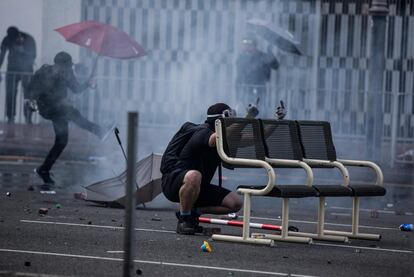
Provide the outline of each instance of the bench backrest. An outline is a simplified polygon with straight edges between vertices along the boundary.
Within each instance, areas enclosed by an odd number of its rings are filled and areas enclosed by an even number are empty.
[[[262,136],[260,128],[260,123],[257,119],[237,118],[220,118],[223,127],[223,147],[225,152],[229,157],[234,158],[265,160],[265,149],[262,140]]]
[[[335,147],[333,143],[332,134],[331,130],[330,123],[325,121],[297,121],[298,130],[304,158],[309,159],[313,159],[335,161],[337,160],[336,152]]]
[[[299,160],[303,160],[303,155],[301,145],[299,140],[299,136],[297,127],[295,121],[286,120],[280,121],[281,120],[261,119],[261,125],[262,137],[264,138],[265,150],[266,157],[273,159]]]

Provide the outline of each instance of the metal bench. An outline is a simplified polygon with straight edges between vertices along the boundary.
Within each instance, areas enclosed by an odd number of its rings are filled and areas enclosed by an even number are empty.
[[[387,192],[383,186],[383,175],[379,166],[372,162],[368,161],[349,160],[337,159],[336,152],[333,142],[330,123],[325,121],[297,121],[300,140],[302,147],[304,157],[304,161],[313,167],[335,167],[339,169],[343,177],[342,185],[347,186],[351,189],[351,197],[353,198],[352,217],[352,231],[348,232],[325,230],[323,234],[345,236],[352,238],[378,240],[382,237],[377,234],[368,234],[359,232],[359,213],[360,197],[372,196],[383,196]],[[376,173],[376,183],[367,185],[350,183],[348,169],[344,166],[354,166],[371,168]],[[336,193],[330,187],[320,186],[313,186],[319,190],[320,202],[321,210],[324,206],[324,196],[331,196]]]
[[[261,129],[259,121],[255,119],[235,118],[224,118],[216,121],[217,150],[224,164],[229,164],[233,167],[265,168],[268,176],[268,181],[266,185],[258,186],[238,186],[237,192],[244,195],[243,224],[243,229],[242,236],[235,236],[214,234],[211,238],[218,240],[264,244],[272,245],[274,240],[278,240],[296,242],[310,243],[313,239],[303,237],[289,236],[288,231],[288,198],[300,197],[315,196],[315,191],[309,186],[304,185],[298,186],[281,186],[275,185],[275,181],[276,177],[273,169],[266,160],[265,155],[265,150],[263,142]],[[249,228],[251,208],[251,196],[262,196],[279,197],[283,198],[282,225],[281,235],[275,235],[272,239],[264,238],[251,237]],[[286,161],[288,164],[292,161]]]
[[[299,186],[302,191],[309,189],[313,190],[312,196],[319,197],[319,203],[317,229],[316,233],[295,232],[295,236],[299,236],[310,237],[314,239],[331,241],[348,242],[347,236],[338,236],[326,235],[324,231],[325,197],[330,197],[351,196],[353,191],[345,185],[315,185],[312,170],[303,160],[303,154],[299,136],[297,124],[295,121],[283,120],[284,121],[266,119],[261,121],[262,131],[262,137],[264,138],[266,161],[276,168],[285,167],[300,167],[304,169],[306,173],[306,189]],[[273,234],[265,237],[273,238]],[[263,135],[267,131],[269,135]]]

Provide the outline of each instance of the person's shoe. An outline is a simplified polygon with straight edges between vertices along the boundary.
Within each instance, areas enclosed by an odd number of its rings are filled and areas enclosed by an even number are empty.
[[[55,184],[55,181],[51,178],[50,173],[49,171],[41,170],[35,167],[34,172],[43,180],[44,184],[51,185]]]
[[[100,132],[99,137],[101,141],[105,141],[113,130],[115,129],[116,125],[116,123],[113,123],[108,126],[110,127],[103,127]]]
[[[176,232],[179,234],[188,235],[194,235],[195,233],[195,227],[194,222],[191,216],[192,215],[185,216],[181,216],[180,214],[180,217],[178,221],[177,226]]]
[[[191,212],[191,216],[195,229],[195,233],[203,233],[203,227],[199,225],[199,223],[198,219],[199,215],[197,214],[192,210]],[[180,211],[176,211],[175,214],[177,219],[179,220],[180,218]]]

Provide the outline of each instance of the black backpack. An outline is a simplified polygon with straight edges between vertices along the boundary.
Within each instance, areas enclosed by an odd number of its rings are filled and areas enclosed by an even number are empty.
[[[161,173],[164,174],[169,173],[173,168],[179,159],[179,155],[186,144],[192,136],[196,131],[206,127],[206,124],[197,124],[190,122],[185,122],[179,130],[173,137],[169,143],[162,157],[160,169]]]
[[[30,81],[28,85],[29,97],[29,98],[33,100],[40,101],[46,96],[46,97],[50,94],[51,94],[53,90],[55,85],[54,81],[52,77],[51,78],[52,74],[51,66],[46,64],[45,64],[35,72]]]

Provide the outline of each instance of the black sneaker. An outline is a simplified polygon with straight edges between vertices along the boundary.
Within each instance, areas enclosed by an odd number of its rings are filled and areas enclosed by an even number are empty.
[[[199,225],[199,223],[198,219],[199,215],[197,214],[192,210],[191,213],[192,220],[195,227],[195,233],[203,233],[203,227]],[[179,220],[180,218],[180,211],[176,211],[175,214],[177,219]]]
[[[35,171],[34,172],[43,180],[44,184],[50,184],[48,185],[55,184],[55,181],[51,178],[50,173],[49,171],[40,170],[37,168],[33,170]]]
[[[194,235],[196,230],[195,229],[195,225],[191,215],[185,216],[181,216],[180,214],[180,217],[178,221],[177,226],[176,232],[179,234],[188,235]]]

